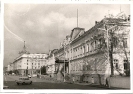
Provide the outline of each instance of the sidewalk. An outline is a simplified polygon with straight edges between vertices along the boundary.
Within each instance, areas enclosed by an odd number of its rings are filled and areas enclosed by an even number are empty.
[[[111,77],[110,81],[111,85],[110,83],[111,87],[112,88],[116,88],[119,89],[117,88],[122,89],[129,89],[130,87],[130,78],[128,77],[112,77],[114,78]],[[65,81],[65,83],[62,79],[61,81],[51,77],[47,76],[41,76],[41,79],[43,79],[47,81],[47,82],[54,83],[62,83],[73,84],[82,85],[86,85],[94,87],[98,87],[102,88],[100,87],[105,88],[109,88],[103,85],[95,84],[94,84],[83,82],[75,82],[73,83],[70,79],[69,81]]]
[[[110,86],[112,87],[121,88],[130,89],[130,85],[131,85],[130,81],[130,77],[125,77],[117,76],[113,76],[115,77],[110,77]]]
[[[43,75],[43,77],[42,75],[40,79],[43,79],[47,81],[47,82],[56,83],[63,83],[72,84],[85,85],[91,85],[93,84],[89,83],[81,82],[83,83],[79,82],[74,82],[74,83],[71,81],[65,81],[65,82],[62,80],[58,80],[54,78],[46,76]],[[96,85],[98,84],[94,84],[92,85]]]

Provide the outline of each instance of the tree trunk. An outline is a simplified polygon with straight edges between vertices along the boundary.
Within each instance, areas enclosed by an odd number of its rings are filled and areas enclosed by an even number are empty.
[[[113,61],[113,34],[111,34],[111,40],[110,44],[109,55],[110,59],[109,59],[111,67],[111,76],[115,75],[114,74]]]

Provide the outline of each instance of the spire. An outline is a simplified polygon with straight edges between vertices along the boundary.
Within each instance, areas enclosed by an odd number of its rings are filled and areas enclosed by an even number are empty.
[[[25,41],[24,40],[24,45],[23,50],[26,51]]]
[[[23,50],[18,53],[20,54],[24,54],[28,53],[26,50],[25,40],[24,43]]]

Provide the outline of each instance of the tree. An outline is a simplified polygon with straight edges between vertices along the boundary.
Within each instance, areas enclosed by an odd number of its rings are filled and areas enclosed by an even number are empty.
[[[125,56],[127,61],[127,65],[126,74],[127,76],[130,75],[130,68],[128,56],[128,52],[126,50],[126,46],[127,48],[126,44],[127,46],[125,39],[124,41],[125,37],[126,36],[123,36],[128,34],[129,32],[126,34],[125,33],[125,31],[120,33],[115,33],[116,30],[119,30],[117,29],[111,30],[112,28],[116,28],[117,27],[118,28],[118,25],[115,26],[110,29],[109,28],[108,30],[106,25],[105,28],[108,34],[107,37],[108,35],[108,45],[107,43],[108,47],[109,55],[109,59],[111,67],[111,76],[115,75],[114,74],[113,60],[114,48],[116,48],[120,51],[124,53]]]
[[[9,71],[9,74],[12,74],[12,71]]]
[[[108,29],[106,24],[105,27],[105,28],[107,32],[107,53],[110,53],[108,54],[109,56],[109,60],[111,68],[111,76],[115,75],[114,74],[113,61],[113,51],[114,43],[113,45],[114,41],[113,43],[114,39],[114,33],[113,32],[109,32],[109,27]]]
[[[121,42],[120,48],[121,47],[123,52],[125,56],[127,65],[125,73],[126,73],[126,76],[130,76],[130,63],[128,58],[128,54],[130,54],[130,50],[129,52],[126,50],[127,46],[127,41],[124,35],[126,35],[125,32],[127,31],[123,32],[122,34],[118,36],[120,41],[118,42]],[[129,32],[128,31],[128,33],[129,33]]]
[[[46,66],[44,66],[42,67],[41,68],[41,74],[46,74]],[[40,71],[40,70],[38,71],[39,73]]]

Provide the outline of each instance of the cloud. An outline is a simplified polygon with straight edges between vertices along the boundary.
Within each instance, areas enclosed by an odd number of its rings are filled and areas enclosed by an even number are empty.
[[[28,27],[32,27],[34,24],[35,23],[30,20],[27,20],[25,23],[26,26]]]
[[[17,15],[21,16],[26,14],[30,9],[30,4],[5,4],[5,6],[6,6],[11,10],[10,14],[11,12],[13,16],[14,14]]]
[[[78,26],[82,28],[85,28],[86,31],[92,27],[93,26],[94,26],[96,20],[98,21],[102,20],[106,13],[107,14],[108,14],[108,10],[110,10],[110,13],[116,14],[120,11],[119,6],[120,5],[110,4],[61,4],[9,4],[9,3],[4,5],[4,22],[9,29],[10,30],[15,34],[22,38],[22,39],[26,41],[26,46],[27,44],[28,50],[32,53],[36,53],[47,52],[50,50],[49,49],[59,48],[60,41],[61,43],[65,37],[65,36],[70,34],[72,29],[76,27],[77,27],[77,8],[78,10]],[[8,58],[8,53],[13,54],[10,58],[15,58],[19,50],[23,50],[21,48],[23,47],[23,43],[22,43],[14,38],[11,38],[14,36],[10,36],[10,33],[6,32],[6,28],[5,30],[4,37],[6,38],[5,45],[5,52],[8,48],[8,50],[5,54],[5,58],[7,55]],[[130,14],[130,6],[128,5],[121,5],[122,9],[127,15]],[[4,59],[7,59],[6,62],[11,61],[11,59],[6,58]],[[12,43],[12,45],[8,44]],[[17,49],[16,51],[14,50]],[[50,44],[50,48],[49,47]]]

